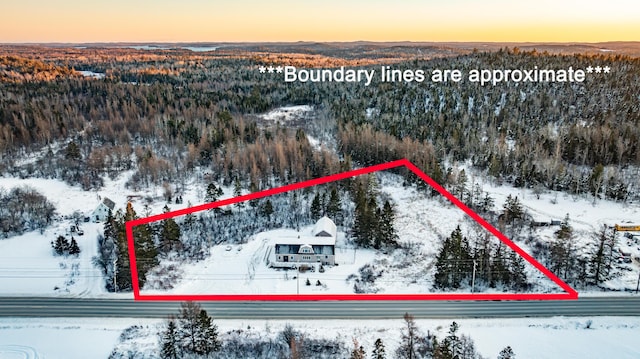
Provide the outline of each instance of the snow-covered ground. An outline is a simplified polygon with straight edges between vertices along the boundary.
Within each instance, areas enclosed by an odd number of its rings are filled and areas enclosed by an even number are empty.
[[[101,73],[90,71],[77,71],[80,72],[84,77],[88,77],[96,79],[101,79],[105,78],[105,73]]]
[[[479,181],[483,190],[489,193],[495,200],[496,209],[501,208],[508,195],[517,196],[528,213],[537,221],[563,220],[568,213],[574,232],[575,246],[580,253],[585,254],[594,249],[595,240],[594,235],[605,226],[611,227],[616,224],[623,224],[627,223],[640,224],[640,205],[636,203],[630,203],[626,204],[607,200],[598,200],[594,202],[592,198],[579,197],[560,192],[548,191],[538,194],[529,189],[519,189],[508,186],[498,186],[487,181]],[[635,290],[640,269],[640,242],[626,238],[623,233],[617,233],[617,248],[633,259],[632,263],[618,263],[619,268],[615,278],[605,281],[602,286],[615,291],[628,291]],[[539,227],[536,231],[540,238],[550,241],[559,227]],[[530,253],[528,246],[522,242],[517,244]],[[580,295],[592,295],[597,293],[586,291]]]
[[[157,325],[158,320],[98,318],[94,319],[60,318],[45,319],[41,318],[0,318],[0,359],[72,359],[107,358],[117,344],[122,331],[133,324],[143,325]]]
[[[399,180],[395,174],[381,174],[379,191],[382,197],[389,197],[395,205],[396,211],[395,227],[400,241],[407,249],[399,249],[387,253],[370,249],[354,249],[346,243],[344,233],[340,233],[336,248],[336,261],[339,266],[325,266],[326,272],[320,273],[316,263],[314,272],[301,273],[298,277],[296,270],[281,270],[272,268],[268,265],[274,262],[274,247],[279,238],[296,237],[299,233],[291,229],[281,229],[263,232],[249,238],[247,243],[240,245],[221,244],[213,247],[205,261],[180,265],[179,282],[170,290],[147,288],[143,290],[144,294],[172,293],[177,294],[354,294],[354,275],[357,276],[360,268],[368,264],[373,266],[373,271],[380,274],[373,284],[358,285],[368,293],[401,294],[427,293],[432,292],[435,257],[439,250],[441,241],[459,226],[467,237],[474,238],[477,231],[487,232],[475,225],[462,210],[445,200],[427,196],[413,187],[398,186]],[[531,292],[539,293],[562,292],[560,288],[530,264],[526,262],[525,269],[533,285]],[[493,292],[510,292],[509,289],[476,287],[474,291]],[[459,292],[470,292],[472,288],[462,287]],[[491,235],[491,239],[496,245],[500,241]],[[309,227],[301,229],[303,233],[311,231]],[[307,278],[312,285],[306,286]],[[165,265],[175,264],[168,261]]]
[[[283,124],[287,124],[291,121],[298,120],[304,117],[304,115],[313,111],[313,107],[308,105],[299,105],[297,106],[292,106],[280,107],[264,114],[260,115],[261,118],[267,121],[279,122]]]
[[[217,245],[212,248],[208,257],[200,262],[183,265],[180,281],[174,288],[168,291],[154,290],[143,290],[143,294],[171,293],[176,294],[339,294],[353,294],[353,283],[346,281],[347,277],[375,257],[375,251],[349,248],[344,244],[344,233],[338,233],[338,246],[336,250],[336,261],[339,266],[325,266],[325,272],[320,274],[318,264],[312,264],[315,268],[314,272],[309,271],[299,274],[294,270],[285,270],[270,268],[269,263],[275,263],[274,245],[279,238],[289,238],[297,236],[298,232],[292,229],[280,229],[260,233],[243,245]],[[301,229],[302,233],[311,232],[311,227]],[[311,286],[305,285],[308,278]],[[319,280],[322,285],[316,285]]]
[[[105,179],[105,186],[98,191],[84,191],[80,188],[51,179],[0,177],[0,188],[8,190],[16,186],[26,185],[34,188],[47,197],[55,206],[60,218],[42,233],[34,231],[0,241],[0,295],[54,295],[95,296],[110,295],[104,292],[104,280],[91,261],[97,252],[96,236],[102,231],[102,224],[81,222],[80,227],[86,233],[82,236],[74,235],[82,251],[79,258],[54,257],[50,243],[60,234],[70,237],[71,216],[75,211],[87,216],[103,198],[108,197],[116,203],[116,208],[124,208],[128,198],[133,201],[134,208],[140,216],[161,213],[164,206],[163,190],[160,186],[135,192],[124,187],[133,172],[125,172],[115,180]],[[373,289],[378,293],[426,293],[432,286],[433,259],[439,248],[440,241],[460,225],[464,234],[471,238],[477,230],[462,211],[445,201],[425,196],[412,187],[402,187],[393,175],[381,175],[379,189],[383,196],[391,199],[396,206],[396,228],[402,243],[416,243],[411,252],[393,252],[387,254],[370,250],[357,250],[354,263],[354,250],[343,246],[337,251],[339,266],[327,268],[326,273],[308,272],[301,275],[300,293],[353,293],[353,282],[345,279],[367,263],[373,264],[382,272]],[[297,293],[298,285],[295,272],[271,269],[259,257],[267,254],[275,238],[282,234],[276,230],[255,236],[243,246],[227,251],[225,246],[212,248],[210,257],[200,262],[181,265],[178,269],[183,280],[170,292],[186,294],[229,293]],[[640,223],[640,206],[599,200],[594,204],[591,199],[547,191],[538,195],[531,191],[496,185],[470,176],[469,186],[476,182],[495,199],[495,209],[499,210],[508,195],[518,196],[529,213],[537,220],[561,220],[568,212],[575,234],[576,246],[582,251],[588,250],[594,232],[606,224],[610,226],[616,223]],[[614,290],[634,290],[637,283],[639,264],[635,262],[622,264],[617,277],[603,284]],[[205,182],[201,175],[192,178],[186,185],[182,205],[170,204],[172,210],[203,203]],[[534,292],[556,292],[558,287],[527,263],[528,278],[536,284]],[[640,245],[619,235],[620,248],[634,257],[640,257]],[[551,240],[555,227],[542,227],[535,230],[542,239]],[[223,198],[232,197],[232,189],[225,187]],[[515,242],[529,253],[527,243]],[[582,296],[600,293],[580,292]],[[304,285],[308,277],[312,285]],[[324,285],[316,286],[317,279]]]
[[[539,359],[550,358],[615,358],[619,359],[640,357],[640,348],[637,344],[637,335],[640,328],[640,318],[630,317],[611,317],[577,318],[556,317],[550,318],[492,319],[460,319],[456,321],[460,326],[459,334],[469,335],[474,341],[476,348],[483,357],[495,358],[504,347],[511,346],[518,359],[534,358]],[[78,319],[62,318],[48,319],[0,318],[0,359],[32,359],[36,358],[63,359],[107,358],[115,346],[123,351],[152,353],[157,347],[157,329],[162,327],[162,320],[140,319]],[[319,338],[336,339],[343,342],[351,349],[352,338],[356,338],[369,355],[376,339],[381,338],[388,354],[394,353],[401,340],[401,331],[404,323],[402,319],[386,320],[310,320],[300,321],[270,320],[218,320],[214,319],[223,340],[232,332],[240,332],[244,338],[275,338],[287,324],[302,332],[306,338]],[[442,340],[453,320],[416,319],[416,323],[423,334],[434,333]],[[141,327],[138,337],[119,339],[123,330],[134,325]]]
[[[80,221],[79,226],[85,234],[80,236],[76,233],[71,233],[70,228],[74,223],[71,217],[74,212],[78,212],[83,216],[89,216],[103,198],[109,198],[116,203],[115,210],[125,208],[128,198],[132,201],[134,208],[140,216],[161,213],[164,206],[163,189],[159,187],[136,192],[126,188],[125,184],[133,173],[126,172],[113,181],[105,177],[105,186],[98,191],[85,191],[76,186],[71,186],[59,180],[36,178],[28,178],[0,177],[0,188],[8,191],[15,187],[28,186],[35,189],[46,197],[54,205],[59,216],[44,232],[34,231],[0,240],[0,295],[44,295],[93,296],[114,295],[104,290],[104,279],[99,269],[93,265],[92,260],[97,254],[97,236],[103,232],[103,224]],[[54,256],[51,244],[60,234],[70,240],[71,236],[75,238],[81,250],[79,257]],[[169,204],[172,210],[187,207],[189,203],[202,204],[203,188],[192,183],[183,195],[183,204]],[[232,191],[226,188],[224,197],[231,197]],[[148,203],[148,210],[143,206]]]

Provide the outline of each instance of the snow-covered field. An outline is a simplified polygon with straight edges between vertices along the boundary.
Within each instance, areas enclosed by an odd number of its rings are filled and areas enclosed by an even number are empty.
[[[504,347],[511,345],[518,359],[571,358],[581,359],[592,358],[614,358],[619,359],[640,357],[640,348],[637,344],[637,334],[640,329],[640,318],[618,317],[572,318],[556,317],[551,318],[493,319],[461,319],[456,321],[460,326],[459,334],[469,335],[475,342],[476,350],[486,358],[495,358]],[[63,318],[47,319],[0,318],[0,359],[31,359],[35,358],[64,359],[107,358],[116,345],[122,351],[150,353],[157,348],[156,329],[162,327],[162,320],[121,319],[67,319]],[[352,338],[356,338],[370,355],[376,338],[382,338],[388,354],[394,353],[401,339],[402,320],[329,320],[297,321],[271,320],[213,320],[218,327],[223,341],[230,331],[240,331],[245,338],[276,338],[287,323],[303,333],[306,338],[318,338],[337,339],[345,343],[350,349]],[[452,320],[439,320],[417,319],[416,323],[423,334],[430,332],[442,339],[448,330]],[[145,335],[120,342],[121,331],[133,325],[139,325]]]
[[[0,359],[71,359],[108,358],[110,353],[117,344],[122,331],[133,324],[146,325],[156,325],[159,320],[123,319],[86,319],[54,318],[50,319],[0,318]]]

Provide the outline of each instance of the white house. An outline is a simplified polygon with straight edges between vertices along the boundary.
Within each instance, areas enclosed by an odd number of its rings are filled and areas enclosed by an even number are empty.
[[[91,219],[95,222],[99,222],[104,221],[107,219],[109,211],[113,212],[115,205],[113,201],[105,197],[91,214]]]
[[[287,263],[290,262],[315,263],[321,263],[327,265],[335,265],[335,248],[337,233],[337,228],[335,224],[332,220],[325,216],[318,220],[310,234],[301,234],[297,236],[280,238],[275,241],[275,258],[277,262]]]

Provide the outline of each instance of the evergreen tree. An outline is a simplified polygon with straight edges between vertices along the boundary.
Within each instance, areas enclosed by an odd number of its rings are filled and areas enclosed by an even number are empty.
[[[64,236],[60,235],[52,245],[54,250],[57,255],[63,255],[67,253],[68,253],[69,247],[70,245],[68,240]]]
[[[356,244],[362,247],[369,247],[377,229],[377,219],[375,216],[375,211],[377,208],[374,197],[368,197],[365,191],[361,187],[356,191],[355,202],[356,206],[354,224],[352,230]]]
[[[571,277],[576,268],[574,265],[576,259],[574,255],[573,244],[573,230],[569,223],[569,215],[567,214],[559,230],[554,233],[556,238],[551,245],[550,250],[550,269],[557,275],[565,280]]]
[[[180,351],[178,335],[179,335],[177,326],[175,320],[172,318],[168,321],[166,330],[161,333],[160,340],[160,355],[162,359],[176,359],[180,358]]]
[[[271,214],[272,215],[274,211],[272,203],[269,199],[267,199],[264,204],[261,211],[263,216],[266,217],[270,222],[271,218]]]
[[[180,345],[183,350],[189,353],[197,353],[200,338],[201,338],[200,316],[201,308],[197,303],[191,302],[184,302],[181,306],[179,317],[179,335]]]
[[[221,344],[218,338],[217,326],[213,323],[212,319],[205,310],[200,310],[197,321],[198,321],[198,327],[196,337],[196,342],[195,353],[202,355],[208,355],[221,349]]]
[[[589,265],[589,274],[593,284],[598,285],[604,280],[609,273],[613,262],[612,254],[615,243],[615,232],[603,225],[603,228],[595,235],[597,247],[591,258]]]
[[[454,321],[451,325],[447,336],[436,346],[436,350],[433,356],[440,359],[449,359],[460,358],[463,350],[462,343],[459,338],[457,334],[458,328],[459,330],[459,325]]]
[[[316,221],[321,217],[322,207],[321,209],[320,197],[319,193],[316,192],[316,193],[312,201],[310,209],[310,216],[312,221]]]
[[[136,264],[138,272],[138,281],[140,289],[145,285],[147,272],[159,264],[157,257],[158,253],[154,243],[152,230],[148,224],[134,226],[133,231],[134,246],[136,255]],[[125,228],[125,222],[136,219],[137,215],[130,202],[128,203],[124,215],[116,221],[117,243],[117,252],[116,281],[117,286],[116,291],[128,290],[132,290],[131,275],[131,271],[129,263],[128,244]]]
[[[242,192],[242,188],[241,183],[239,177],[236,177],[234,184],[234,197],[238,197],[241,196]],[[236,204],[234,205],[239,208],[243,208],[244,206],[244,202],[242,201],[234,203]]]
[[[456,197],[462,201],[464,201],[467,190],[466,191],[467,178],[466,173],[464,169],[462,169],[459,173],[457,177],[456,188],[455,193],[456,191]]]
[[[159,235],[159,240],[160,248],[163,253],[167,253],[171,251],[180,249],[181,245],[180,239],[181,231],[179,226],[173,218],[167,218],[161,222],[161,229]],[[164,210],[165,213],[169,212],[169,208],[165,205]]]
[[[470,282],[472,273],[473,261],[467,238],[463,236],[459,225],[452,233],[450,237],[446,238],[441,249],[436,258],[435,286],[442,289],[451,288],[459,288],[465,282]]]
[[[372,359],[386,359],[385,348],[382,339],[378,338],[375,342],[374,345],[374,349],[372,353]]]
[[[65,158],[69,160],[80,160],[82,156],[81,157],[80,149],[77,144],[73,141],[69,142],[66,148],[65,154]]]
[[[525,270],[525,263],[523,258],[514,251],[511,251],[509,256],[510,268],[510,280],[508,284],[510,283],[512,288],[517,291],[526,290],[529,286]]]
[[[503,243],[499,243],[495,248],[493,257],[491,270],[492,274],[492,281],[490,284],[491,287],[495,287],[499,283],[506,284],[510,283],[511,278],[511,274],[508,265],[507,258],[505,254],[505,247]]]
[[[217,186],[213,183],[209,183],[206,190],[205,201],[208,202],[216,202],[221,195],[222,197],[223,193],[222,188],[221,188]]]
[[[504,210],[504,215],[507,223],[513,224],[515,220],[520,220],[524,219],[524,211],[520,202],[517,196],[516,197],[508,196],[503,206]]]
[[[79,255],[80,251],[80,249],[76,240],[72,237],[68,248],[68,254],[76,256]]]
[[[498,359],[514,359],[517,357],[510,346],[508,346],[503,349],[500,352],[498,356]]]
[[[381,243],[388,246],[396,246],[398,237],[395,230],[394,224],[395,216],[394,211],[389,201],[388,200],[384,203],[379,220],[379,237],[378,235],[379,240],[378,247],[373,246],[378,249]]]
[[[326,208],[326,215],[330,218],[337,224],[343,224],[342,207],[341,202],[336,188],[332,188]]]

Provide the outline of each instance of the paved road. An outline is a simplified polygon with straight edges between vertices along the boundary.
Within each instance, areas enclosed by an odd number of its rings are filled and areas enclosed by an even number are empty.
[[[369,319],[400,318],[406,311],[418,318],[479,318],[504,317],[592,316],[640,316],[640,297],[600,297],[561,301],[506,301],[502,302],[486,301],[418,301],[396,302],[374,301],[322,302],[206,302],[201,304],[215,318],[241,318],[300,319],[314,318],[319,319]],[[161,318],[177,313],[180,304],[176,302],[136,302],[126,299],[79,299],[57,298],[26,298],[0,298],[0,317],[128,317]]]

